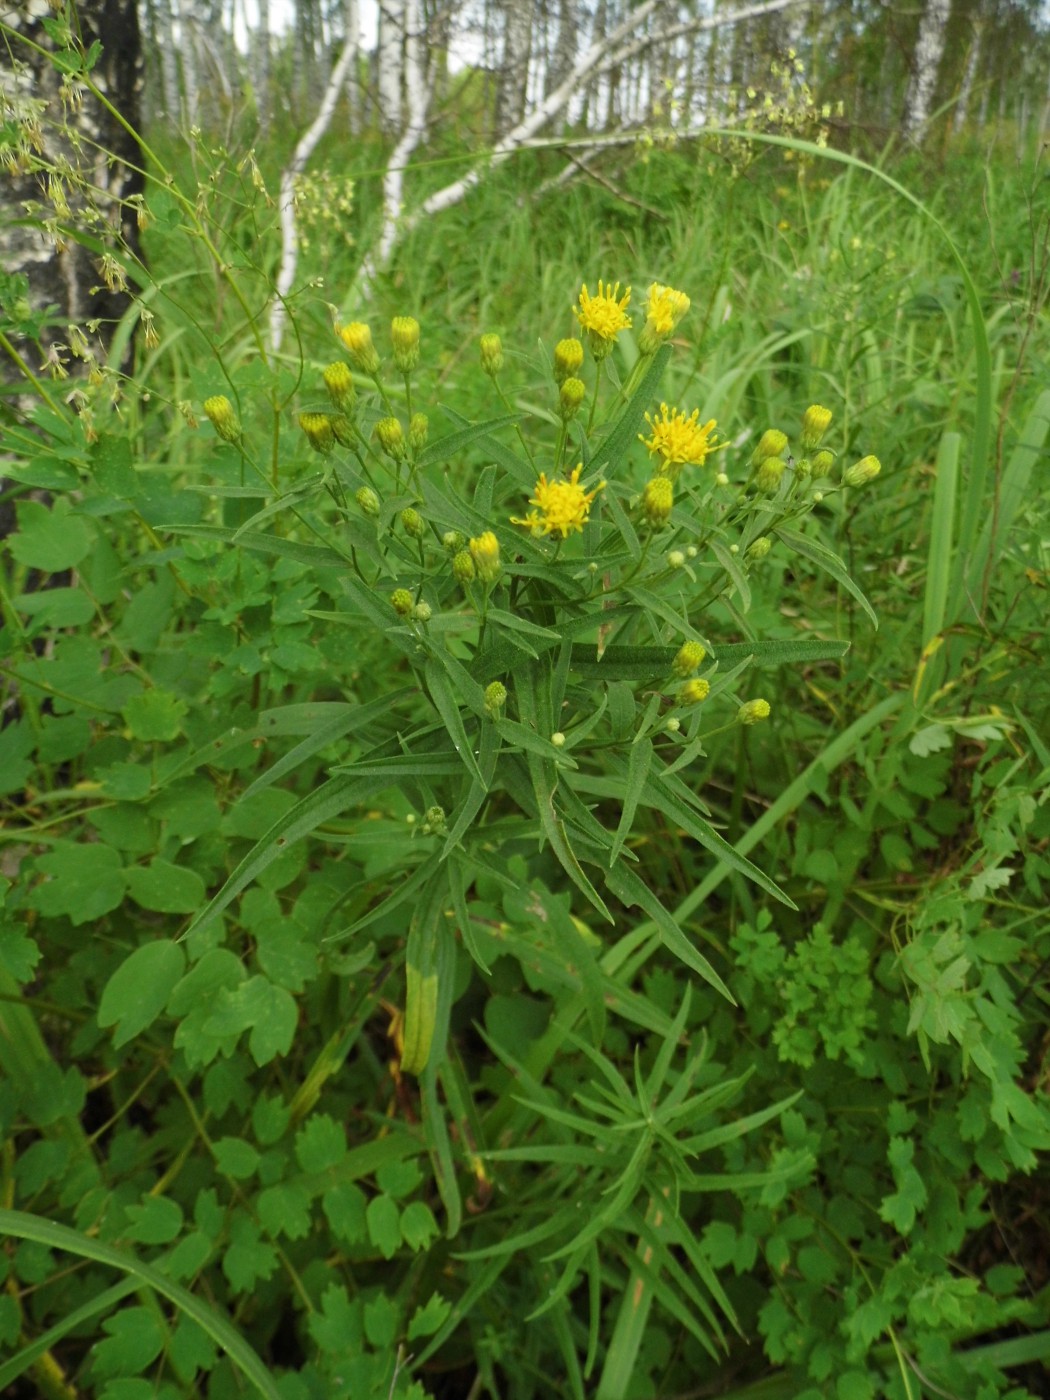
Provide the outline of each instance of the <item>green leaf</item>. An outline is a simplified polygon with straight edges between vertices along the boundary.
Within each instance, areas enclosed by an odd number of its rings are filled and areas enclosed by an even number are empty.
[[[849,575],[843,562],[832,550],[807,536],[783,526],[776,526],[773,531],[791,550],[814,563],[831,577],[859,603],[876,630],[878,629],[878,620],[873,608],[863,592]]]
[[[641,379],[631,399],[605,439],[594,448],[591,470],[600,470],[610,476],[617,474],[624,459],[636,443],[645,420],[645,413],[654,399],[671,354],[671,345],[663,345],[656,353]]]
[[[36,859],[36,868],[48,878],[30,892],[29,901],[32,907],[47,917],[68,917],[74,925],[93,923],[123,903],[125,895],[125,874],[118,852],[109,846],[97,842],[88,844],[57,843],[50,852]]]
[[[132,898],[143,908],[161,913],[191,913],[200,907],[206,895],[205,883],[197,872],[185,867],[177,866],[157,857],[147,866],[131,866],[125,872],[128,890]]]
[[[653,759],[653,746],[650,739],[639,736],[630,747],[626,781],[623,790],[621,817],[609,855],[609,866],[613,865],[618,858],[624,842],[631,831],[636,811],[645,786]]]
[[[278,1265],[278,1255],[272,1246],[262,1241],[259,1229],[243,1212],[238,1211],[233,1220],[231,1228],[231,1242],[224,1255],[222,1264],[223,1272],[236,1293],[250,1293],[260,1279],[268,1279]]]
[[[201,1301],[153,1267],[138,1260],[135,1256],[48,1220],[23,1212],[0,1209],[0,1233],[35,1242],[49,1249],[61,1250],[120,1270],[164,1297],[201,1326],[267,1400],[285,1400],[271,1376],[251,1347],[221,1312]],[[108,1295],[112,1300],[114,1291],[109,1289]]]
[[[319,1113],[311,1115],[295,1137],[295,1156],[303,1171],[309,1173],[319,1173],[336,1166],[347,1156],[346,1128],[326,1114]]]
[[[228,905],[293,843],[350,807],[365,801],[384,786],[384,780],[372,778],[356,780],[351,777],[339,777],[328,781],[297,803],[277,820],[242,860],[221,890],[198,916],[182,938],[203,931]]]
[[[236,546],[247,550],[289,559],[315,568],[346,571],[347,560],[340,554],[323,546],[309,544],[264,533],[251,532],[237,537]],[[164,525],[168,534],[233,543],[236,532],[232,529],[215,525]]]
[[[21,501],[17,505],[18,532],[9,538],[8,544],[14,558],[23,565],[47,573],[54,573],[73,568],[81,562],[90,551],[95,535],[93,528],[85,519],[73,513],[73,507],[67,499],[61,498],[48,507],[35,501]]]
[[[444,868],[439,868],[422,898],[409,929],[406,953],[406,998],[401,1066],[403,1071],[420,1076],[433,1053],[437,1061],[443,1056],[447,1024],[440,1024],[440,979],[452,977],[455,957],[450,930],[444,914],[444,904],[448,893],[447,876]]]
[[[522,415],[514,413],[470,425],[428,444],[420,455],[418,465],[422,468],[449,460],[460,453],[464,448],[494,432],[519,422]]]
[[[103,1320],[102,1328],[108,1335],[107,1339],[97,1343],[92,1349],[92,1368],[95,1375],[101,1378],[116,1376],[133,1376],[143,1371],[157,1358],[164,1346],[165,1335],[161,1320],[155,1311],[146,1307],[128,1307]]]
[[[42,955],[37,943],[26,934],[19,926],[0,927],[0,970],[5,971],[18,983],[27,983],[33,979],[35,969]]]
[[[426,682],[432,700],[460,758],[476,781],[485,782],[473,751],[472,743],[465,730],[459,702],[453,692],[445,670],[440,666],[435,658],[431,657],[425,665]]]
[[[117,1049],[132,1039],[153,1023],[163,1010],[184,970],[185,956],[180,946],[168,940],[155,940],[136,949],[111,976],[103,991],[97,1015],[99,1025],[104,1028],[115,1025],[114,1045]]]
[[[141,1205],[129,1205],[125,1208],[129,1223],[123,1235],[129,1241],[154,1245],[168,1243],[177,1237],[182,1228],[184,1218],[182,1209],[177,1202],[166,1197],[144,1196]]]
[[[169,692],[153,689],[131,698],[123,708],[121,713],[134,738],[147,742],[169,742],[177,738],[182,731],[182,724],[188,709],[186,702]]]
[[[369,1239],[387,1261],[393,1258],[401,1245],[400,1222],[400,1214],[397,1204],[388,1196],[380,1195],[373,1198],[368,1204],[366,1211],[366,1217]]]
[[[296,1004],[289,993],[261,976],[254,976],[232,989],[223,989],[216,1000],[215,1009],[203,1027],[205,1034],[219,1038],[237,1034],[250,1027],[249,1048],[257,1065],[261,1066],[270,1062],[279,1055],[287,1054],[293,1041],[298,1019]]]
[[[225,1137],[214,1141],[213,1146],[217,1169],[223,1174],[237,1180],[247,1179],[254,1175],[259,1165],[260,1155],[255,1147],[242,1138],[236,1137]]]
[[[627,907],[640,906],[657,927],[662,941],[668,950],[715,988],[731,1003],[735,1005],[734,999],[724,983],[708,960],[698,952],[670,913],[634,872],[629,870],[622,862],[606,875],[607,886]]]

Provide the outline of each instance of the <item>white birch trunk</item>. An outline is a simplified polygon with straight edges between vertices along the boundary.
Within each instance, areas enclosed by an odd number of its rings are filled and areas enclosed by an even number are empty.
[[[380,0],[377,48],[377,89],[381,129],[388,134],[395,134],[402,129],[402,88],[406,0]]]
[[[952,124],[953,132],[957,135],[963,130],[968,116],[969,106],[981,51],[982,26],[979,21],[974,23],[972,37]]]
[[[915,139],[928,119],[945,42],[947,23],[950,11],[950,0],[927,0],[921,20],[913,58],[912,71],[906,95],[902,131],[905,139]]]
[[[258,10],[258,24],[252,39],[254,64],[253,83],[255,90],[255,101],[260,137],[264,140],[269,132],[271,103],[270,84],[270,23],[269,0],[257,0]]]
[[[359,135],[363,127],[362,108],[362,97],[358,69],[358,61],[353,64],[353,71],[346,85],[346,93],[348,109],[348,129],[352,135]],[[344,42],[354,48],[355,54],[359,54],[361,27],[359,0],[345,0],[344,9]]]
[[[530,0],[502,0],[504,39],[497,92],[496,125],[497,137],[516,126],[524,117],[526,109],[530,55],[531,57],[533,8]]]

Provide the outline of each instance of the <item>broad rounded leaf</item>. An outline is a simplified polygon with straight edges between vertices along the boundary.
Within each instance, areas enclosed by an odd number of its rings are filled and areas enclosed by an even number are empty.
[[[166,940],[159,940],[144,945],[133,952],[110,978],[103,992],[98,1012],[98,1022],[103,1028],[113,1025],[117,1026],[113,1044],[118,1048],[132,1039],[151,1024],[162,1011],[173,989],[183,974],[185,956],[179,944]]]

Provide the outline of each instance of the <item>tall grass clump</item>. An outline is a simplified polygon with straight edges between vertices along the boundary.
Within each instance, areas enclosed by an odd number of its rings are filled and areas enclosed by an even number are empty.
[[[510,164],[433,230],[412,232],[367,304],[351,286],[366,224],[327,219],[336,186],[320,173],[300,191],[309,235],[280,353],[265,332],[278,253],[269,158],[201,143],[167,161],[152,149],[142,210],[145,257],[108,249],[130,292],[127,316],[82,380],[55,378],[54,329],[6,300],[1,343],[18,379],[0,444],[17,526],[3,546],[3,921],[0,925],[0,1391],[54,1397],[594,1397],[612,1400],[690,1393],[799,1400],[1037,1395],[1049,1347],[1042,1155],[1050,1144],[1046,1096],[1047,674],[1041,643],[1046,579],[1046,231],[1011,170],[988,184],[996,256],[950,200],[902,193],[893,174],[789,143],[734,174],[721,149],[656,151],[620,172],[624,195],[577,187],[518,203],[523,167]],[[371,174],[351,170],[356,210]]]

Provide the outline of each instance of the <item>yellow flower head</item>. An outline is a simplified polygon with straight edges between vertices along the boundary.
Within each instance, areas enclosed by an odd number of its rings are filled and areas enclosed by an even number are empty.
[[[716,449],[710,440],[717,424],[713,419],[704,424],[699,423],[699,410],[694,410],[689,417],[679,410],[671,410],[666,403],[662,403],[659,417],[654,420],[649,414],[644,415],[653,435],[648,440],[639,435],[651,455],[659,454],[663,460],[661,470],[675,479],[684,464],[702,465],[709,453]]]
[[[655,283],[650,286],[647,310],[647,323],[659,336],[664,337],[672,333],[690,307],[690,298],[685,293],[661,284]]]
[[[589,516],[590,505],[605,485],[604,480],[588,493],[578,482],[583,468],[580,463],[567,479],[548,482],[545,473],[540,474],[530,504],[539,508],[524,518],[511,517],[511,523],[528,526],[535,535],[557,534],[564,540],[574,531],[581,532]]]
[[[599,280],[597,297],[589,295],[586,284],[582,285],[579,297],[579,305],[572,309],[582,329],[586,331],[591,349],[596,359],[602,359],[610,352],[620,331],[631,326],[633,321],[626,314],[631,295],[631,288],[627,288],[623,297],[619,297],[620,283],[607,287]]]

